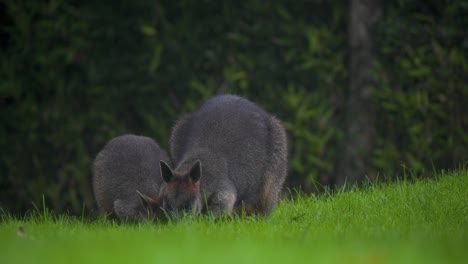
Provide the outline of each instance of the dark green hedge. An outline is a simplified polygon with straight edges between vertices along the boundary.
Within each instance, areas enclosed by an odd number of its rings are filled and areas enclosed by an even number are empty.
[[[21,1],[7,0],[0,3],[1,38],[0,69],[0,172],[0,207],[12,212],[24,212],[41,202],[43,195],[47,204],[57,211],[81,212],[82,207],[92,208],[94,204],[90,186],[90,165],[95,155],[110,138],[125,133],[143,134],[155,138],[162,146],[167,147],[168,130],[177,115],[192,110],[208,96],[225,92],[246,96],[282,119],[290,134],[292,144],[290,160],[289,186],[313,190],[314,183],[325,184],[333,183],[336,162],[340,159],[339,145],[343,137],[344,105],[348,83],[347,1],[89,1]],[[464,1],[401,1],[386,3],[377,33],[375,102],[378,116],[376,146],[368,176],[402,174],[402,165],[417,172],[456,167],[466,162],[468,155],[468,114],[466,100],[468,96],[468,40],[466,35],[468,6]]]
[[[378,85],[375,89],[375,97],[378,108],[378,136],[373,163],[377,171],[392,174],[398,173],[402,166],[417,172],[445,168],[455,168],[468,165],[468,36],[467,32],[468,20],[468,3],[464,1],[430,1],[423,3],[416,1],[397,1],[396,5],[387,7],[386,15],[383,19],[378,34],[379,57],[376,63],[376,78]]]

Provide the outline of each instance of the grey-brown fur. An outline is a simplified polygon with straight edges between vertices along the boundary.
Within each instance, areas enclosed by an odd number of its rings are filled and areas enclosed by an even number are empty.
[[[160,195],[163,201],[164,208],[168,210],[181,210],[211,211],[216,215],[223,213],[240,212],[243,208],[248,213],[259,213],[268,215],[277,204],[287,173],[287,138],[285,130],[280,121],[247,99],[232,95],[222,95],[210,98],[193,113],[180,117],[172,128],[170,142],[170,150],[175,167],[173,171],[166,169],[162,170],[164,175],[169,175],[163,184]],[[174,185],[173,181],[184,179],[189,179],[188,184],[198,184],[197,195],[190,195],[190,192],[184,191],[185,185]],[[193,171],[201,174],[199,182],[190,180]],[[200,169],[192,170],[197,161],[201,164]],[[166,168],[165,164],[161,162],[161,169]]]
[[[158,213],[160,205],[158,198],[158,194],[162,181],[159,164],[159,160],[169,161],[167,153],[154,141],[150,138],[142,136],[130,135],[124,135],[111,139],[98,154],[93,164],[93,189],[99,210],[101,214],[114,214],[121,219],[138,220],[149,217],[153,217]]]

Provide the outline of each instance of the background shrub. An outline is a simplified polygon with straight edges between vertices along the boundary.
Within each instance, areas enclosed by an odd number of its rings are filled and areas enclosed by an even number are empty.
[[[321,190],[317,186],[332,184],[341,153],[338,147],[343,137],[344,104],[349,77],[347,41],[348,7],[346,2],[336,1],[192,1],[20,1],[6,0],[1,3],[0,104],[0,172],[0,207],[12,212],[23,213],[44,197],[47,204],[57,211],[80,213],[83,207],[94,208],[90,183],[92,159],[110,138],[125,133],[149,135],[166,148],[169,128],[179,114],[193,110],[208,97],[218,93],[234,93],[247,97],[283,120],[291,139],[289,187],[299,187],[307,191]],[[377,118],[377,139],[368,176],[383,175],[396,176],[401,173],[402,164],[418,172],[429,172],[433,169],[454,168],[467,161],[468,154],[468,120],[466,99],[468,95],[468,40],[466,35],[468,6],[464,1],[424,1],[400,0],[385,4],[377,32],[374,94]]]

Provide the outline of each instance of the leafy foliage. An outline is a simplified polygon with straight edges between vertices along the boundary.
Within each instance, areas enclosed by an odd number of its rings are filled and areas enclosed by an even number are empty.
[[[468,160],[467,148],[468,144],[468,106],[465,101],[468,96],[468,38],[463,27],[468,26],[468,18],[462,14],[468,12],[468,4],[461,1],[430,1],[426,3],[415,1],[400,1],[392,6],[387,7],[388,13],[382,23],[379,33],[379,57],[376,78],[379,85],[375,90],[375,97],[378,104],[379,125],[378,143],[373,161],[377,170],[391,174],[397,172],[400,162],[416,171],[432,170],[432,166],[447,168],[455,167]]]
[[[7,0],[2,2],[0,69],[0,147],[3,153],[0,159],[0,207],[13,212],[23,212],[31,208],[31,202],[39,204],[43,195],[51,209],[79,214],[84,204],[88,209],[94,206],[90,185],[90,167],[94,156],[111,137],[126,133],[144,134],[152,137],[166,148],[169,128],[178,115],[194,110],[205,98],[218,93],[234,93],[247,97],[282,119],[291,137],[289,187],[302,185],[305,190],[314,190],[315,183],[322,185],[333,183],[336,161],[340,159],[338,146],[342,138],[343,105],[347,83],[347,7],[345,2],[327,1],[207,1],[61,1]],[[465,17],[467,6],[463,1],[425,2],[402,0],[387,4],[378,33],[375,98],[378,111],[377,143],[370,173],[398,174],[402,162],[419,170],[454,167],[468,159],[468,123],[464,101],[467,96],[467,38],[463,33],[468,23]]]

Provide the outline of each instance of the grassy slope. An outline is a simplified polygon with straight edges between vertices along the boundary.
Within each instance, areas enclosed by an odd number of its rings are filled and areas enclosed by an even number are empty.
[[[367,191],[346,192],[328,197],[302,197],[295,200],[283,202],[268,219],[257,219],[253,218],[216,221],[204,218],[186,219],[177,223],[164,224],[119,225],[103,221],[89,223],[65,216],[53,221],[47,216],[21,221],[6,217],[0,225],[0,263],[86,263],[90,262],[133,263],[139,262],[146,263],[245,263],[313,263],[461,263],[468,258],[468,172],[464,171],[440,176],[437,181],[420,181],[410,184],[401,183],[372,188]],[[25,234],[17,234],[20,225],[24,226]]]

